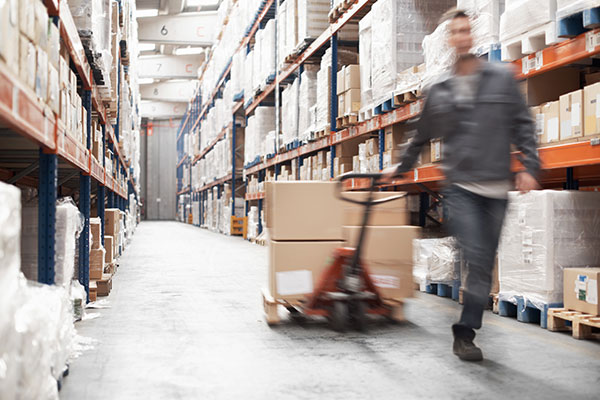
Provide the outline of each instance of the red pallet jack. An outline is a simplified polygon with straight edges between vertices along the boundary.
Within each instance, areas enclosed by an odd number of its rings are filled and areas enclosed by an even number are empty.
[[[335,250],[331,264],[323,273],[313,293],[306,298],[301,304],[295,306],[286,305],[292,316],[296,317],[302,314],[308,316],[325,316],[329,321],[332,329],[339,332],[344,331],[351,326],[360,331],[365,331],[367,322],[367,314],[372,314],[385,316],[395,319],[401,319],[396,316],[399,304],[386,302],[381,296],[371,278],[367,267],[361,260],[361,252],[365,239],[371,208],[377,205],[400,199],[406,195],[396,195],[373,201],[373,191],[382,177],[381,173],[361,174],[350,173],[340,176],[337,180],[339,186],[338,197],[344,201],[360,205],[365,207],[358,241],[355,248],[339,248]],[[370,179],[370,187],[366,201],[361,201],[343,197],[342,192],[342,182],[351,179]],[[263,293],[268,323],[277,322],[276,302],[272,299],[267,299]],[[273,309],[275,303],[275,315],[272,315]]]

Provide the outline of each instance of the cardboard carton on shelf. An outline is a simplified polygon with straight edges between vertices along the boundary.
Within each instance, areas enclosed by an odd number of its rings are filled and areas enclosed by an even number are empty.
[[[578,311],[596,316],[600,314],[600,306],[598,300],[598,292],[600,288],[600,268],[564,268],[564,290],[563,294],[564,298],[564,307],[568,309]]]
[[[529,108],[532,117],[535,123],[536,134],[535,138],[537,144],[541,144],[542,137],[544,130],[544,116],[541,109],[541,106],[535,106]]]
[[[592,136],[600,134],[600,82],[584,87],[584,136]]]
[[[348,65],[344,67],[344,90],[347,91],[355,89],[360,91],[361,87],[360,82],[360,65]]]
[[[560,140],[560,105],[558,100],[540,105],[540,111],[543,117],[543,131],[540,138],[540,145],[556,143]]]
[[[358,113],[361,107],[361,98],[360,89],[348,89],[344,94],[345,99],[344,100],[344,115],[354,114]]]
[[[412,297],[413,287],[412,265],[413,261],[412,253],[413,249],[413,240],[420,237],[421,228],[412,226],[368,226],[367,234],[361,256],[375,284],[384,298],[397,299]],[[361,227],[357,226],[349,227],[344,226],[344,233],[346,245],[350,247],[356,246]]]
[[[385,148],[384,146],[385,151],[393,150],[397,150],[398,146],[406,142],[405,135],[404,136],[405,127],[400,124],[397,124],[386,127],[384,130],[385,140]]]
[[[269,243],[269,290],[274,299],[284,299],[290,301],[299,300],[312,293],[322,274],[327,268],[336,248],[343,247],[343,241],[271,241]]]
[[[97,280],[102,279],[102,274],[104,273],[105,261],[105,252],[103,248],[97,249],[91,249],[90,252],[89,276],[91,280]]]
[[[337,72],[337,84],[336,93],[338,96],[338,98],[344,96],[340,96],[346,91],[345,84],[345,74],[344,67]]]
[[[112,290],[112,276],[108,274],[102,274],[102,278],[96,281],[97,291],[97,296],[107,296],[109,295],[111,290]]]
[[[101,219],[99,218],[90,218],[90,232],[92,237],[91,246],[92,249],[97,249],[102,248],[101,237]]]
[[[400,199],[374,206],[369,217],[369,226],[400,226],[410,224],[410,212],[408,209],[408,196]],[[364,210],[364,206],[348,202],[343,202],[343,226],[361,226]],[[343,197],[358,201],[366,201],[369,192],[354,192],[344,192]],[[404,192],[373,192],[373,199],[377,200],[405,194]]]
[[[114,253],[115,255],[114,249],[115,247],[114,240],[113,236],[111,236],[105,235],[104,239],[105,249],[106,250],[105,257],[105,263],[109,264],[113,262],[114,260]]]
[[[560,96],[559,102],[560,104],[560,141],[568,141],[583,136],[583,91],[580,89],[564,95]]]
[[[342,214],[341,202],[337,197],[335,191],[339,189],[335,182],[268,182],[266,186],[265,207],[266,226],[269,230],[270,238],[274,240],[339,240],[342,236],[341,228]],[[315,199],[319,200],[315,204]]]

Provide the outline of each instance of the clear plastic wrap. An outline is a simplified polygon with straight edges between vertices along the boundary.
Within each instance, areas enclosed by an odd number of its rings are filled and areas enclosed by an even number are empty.
[[[113,63],[111,48],[111,25],[112,11],[111,0],[68,0],[68,5],[79,33],[85,46],[89,46],[92,53],[92,62],[98,67],[102,74],[104,80],[110,87],[110,75]]]
[[[500,21],[500,17],[505,8],[505,0],[458,0],[456,8],[464,10],[468,13],[471,21],[472,33],[474,40],[473,52],[476,54],[483,54],[489,51],[490,46],[499,42]]]
[[[422,44],[424,37],[434,31],[442,14],[452,7],[456,5],[456,0],[437,0],[433,2],[424,2],[416,0],[379,0],[373,6],[371,11],[372,41],[372,76],[373,98],[377,104],[390,98],[396,86],[397,75],[408,68],[415,66],[423,62]]]
[[[600,2],[597,0],[557,0],[557,7],[556,16],[557,20],[561,19],[580,12],[584,10],[600,6]]]
[[[448,20],[439,25],[432,34],[426,36],[423,41],[423,47],[425,63],[425,72],[422,76],[422,89],[425,90],[438,79],[441,75],[449,70],[456,60],[456,55],[454,50],[449,46],[447,41],[448,33]]]
[[[75,271],[75,256],[76,240],[79,236],[83,228],[84,224],[83,216],[79,211],[74,202],[69,196],[58,200],[56,210],[55,241],[55,284],[64,287],[69,287]]]
[[[598,265],[600,258],[600,192],[560,191],[543,190],[520,194],[516,192],[509,193],[509,205],[505,220],[498,254],[500,290],[500,300],[515,302],[515,296],[522,296],[538,308],[542,308],[544,304],[558,303],[562,302],[563,290],[563,269],[567,267],[582,267]]]
[[[551,22],[555,22],[556,18],[557,4],[556,0],[507,0],[505,12],[501,15],[499,36],[501,41],[507,40],[541,26]]]
[[[368,12],[359,22],[359,49],[360,71],[361,95],[361,103],[362,107],[371,106],[373,100],[372,85],[372,29],[371,24],[372,16],[372,12]]]
[[[459,258],[459,252],[456,246],[456,240],[452,237],[444,237],[446,238],[424,239],[417,239],[413,240],[413,274],[415,282],[422,286],[432,283],[439,283],[450,284],[457,279],[457,272],[456,263]]]
[[[459,257],[459,252],[457,248],[455,239],[452,237],[447,237],[445,238],[437,239],[437,241],[433,247],[431,255],[429,258],[429,278],[432,283],[440,283],[451,284],[457,277],[456,263]]]
[[[330,4],[329,0],[298,0],[297,6],[298,14],[298,20],[297,24],[298,28],[298,38],[296,48],[301,44],[311,39],[315,39],[328,28],[329,24],[328,17],[328,13],[330,8]]]
[[[298,137],[300,141],[308,141],[310,137],[312,123],[309,109],[316,104],[317,98],[317,72],[315,71],[306,69],[301,75],[299,89],[299,96]]]
[[[12,399],[16,398],[19,371],[16,367],[19,357],[20,344],[16,333],[14,316],[18,304],[16,296],[19,288],[18,283],[20,260],[21,214],[21,194],[19,189],[14,186],[0,182],[0,311],[0,368],[0,399]]]

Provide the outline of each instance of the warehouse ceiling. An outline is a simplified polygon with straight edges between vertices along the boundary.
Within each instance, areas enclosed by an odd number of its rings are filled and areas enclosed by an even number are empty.
[[[141,115],[148,118],[164,118],[164,115],[157,116],[153,110],[162,109],[173,110],[169,117],[178,117],[184,115],[186,103],[192,98],[197,86],[197,71],[205,60],[206,52],[212,45],[218,29],[215,25],[217,10],[222,0],[136,0],[140,59],[140,89],[144,106],[142,110],[149,110],[147,115]]]

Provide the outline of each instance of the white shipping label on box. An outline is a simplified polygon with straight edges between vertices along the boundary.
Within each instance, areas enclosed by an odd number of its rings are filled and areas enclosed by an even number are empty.
[[[386,275],[381,275],[369,274],[375,286],[386,289],[395,289],[400,288],[400,280],[398,277]]]
[[[296,271],[276,272],[277,292],[281,295],[294,295],[307,293],[311,293],[313,290],[312,272],[308,270],[294,270]]]
[[[560,118],[556,117],[555,118],[551,118],[548,122],[548,132],[547,137],[548,141],[557,141],[559,138],[559,119]]]
[[[598,296],[597,289],[598,285],[597,284],[597,280],[595,280],[589,279],[588,283],[586,301],[591,304],[597,305],[598,303]]]
[[[544,115],[542,114],[537,114],[536,117],[536,131],[537,135],[541,135],[543,134],[544,126]]]
[[[569,120],[564,120],[566,121],[561,121],[561,138],[563,139],[568,138],[572,136],[572,128],[571,121]]]
[[[574,103],[573,105],[572,103],[571,120],[571,125],[574,127],[580,126],[581,108],[579,103]]]

